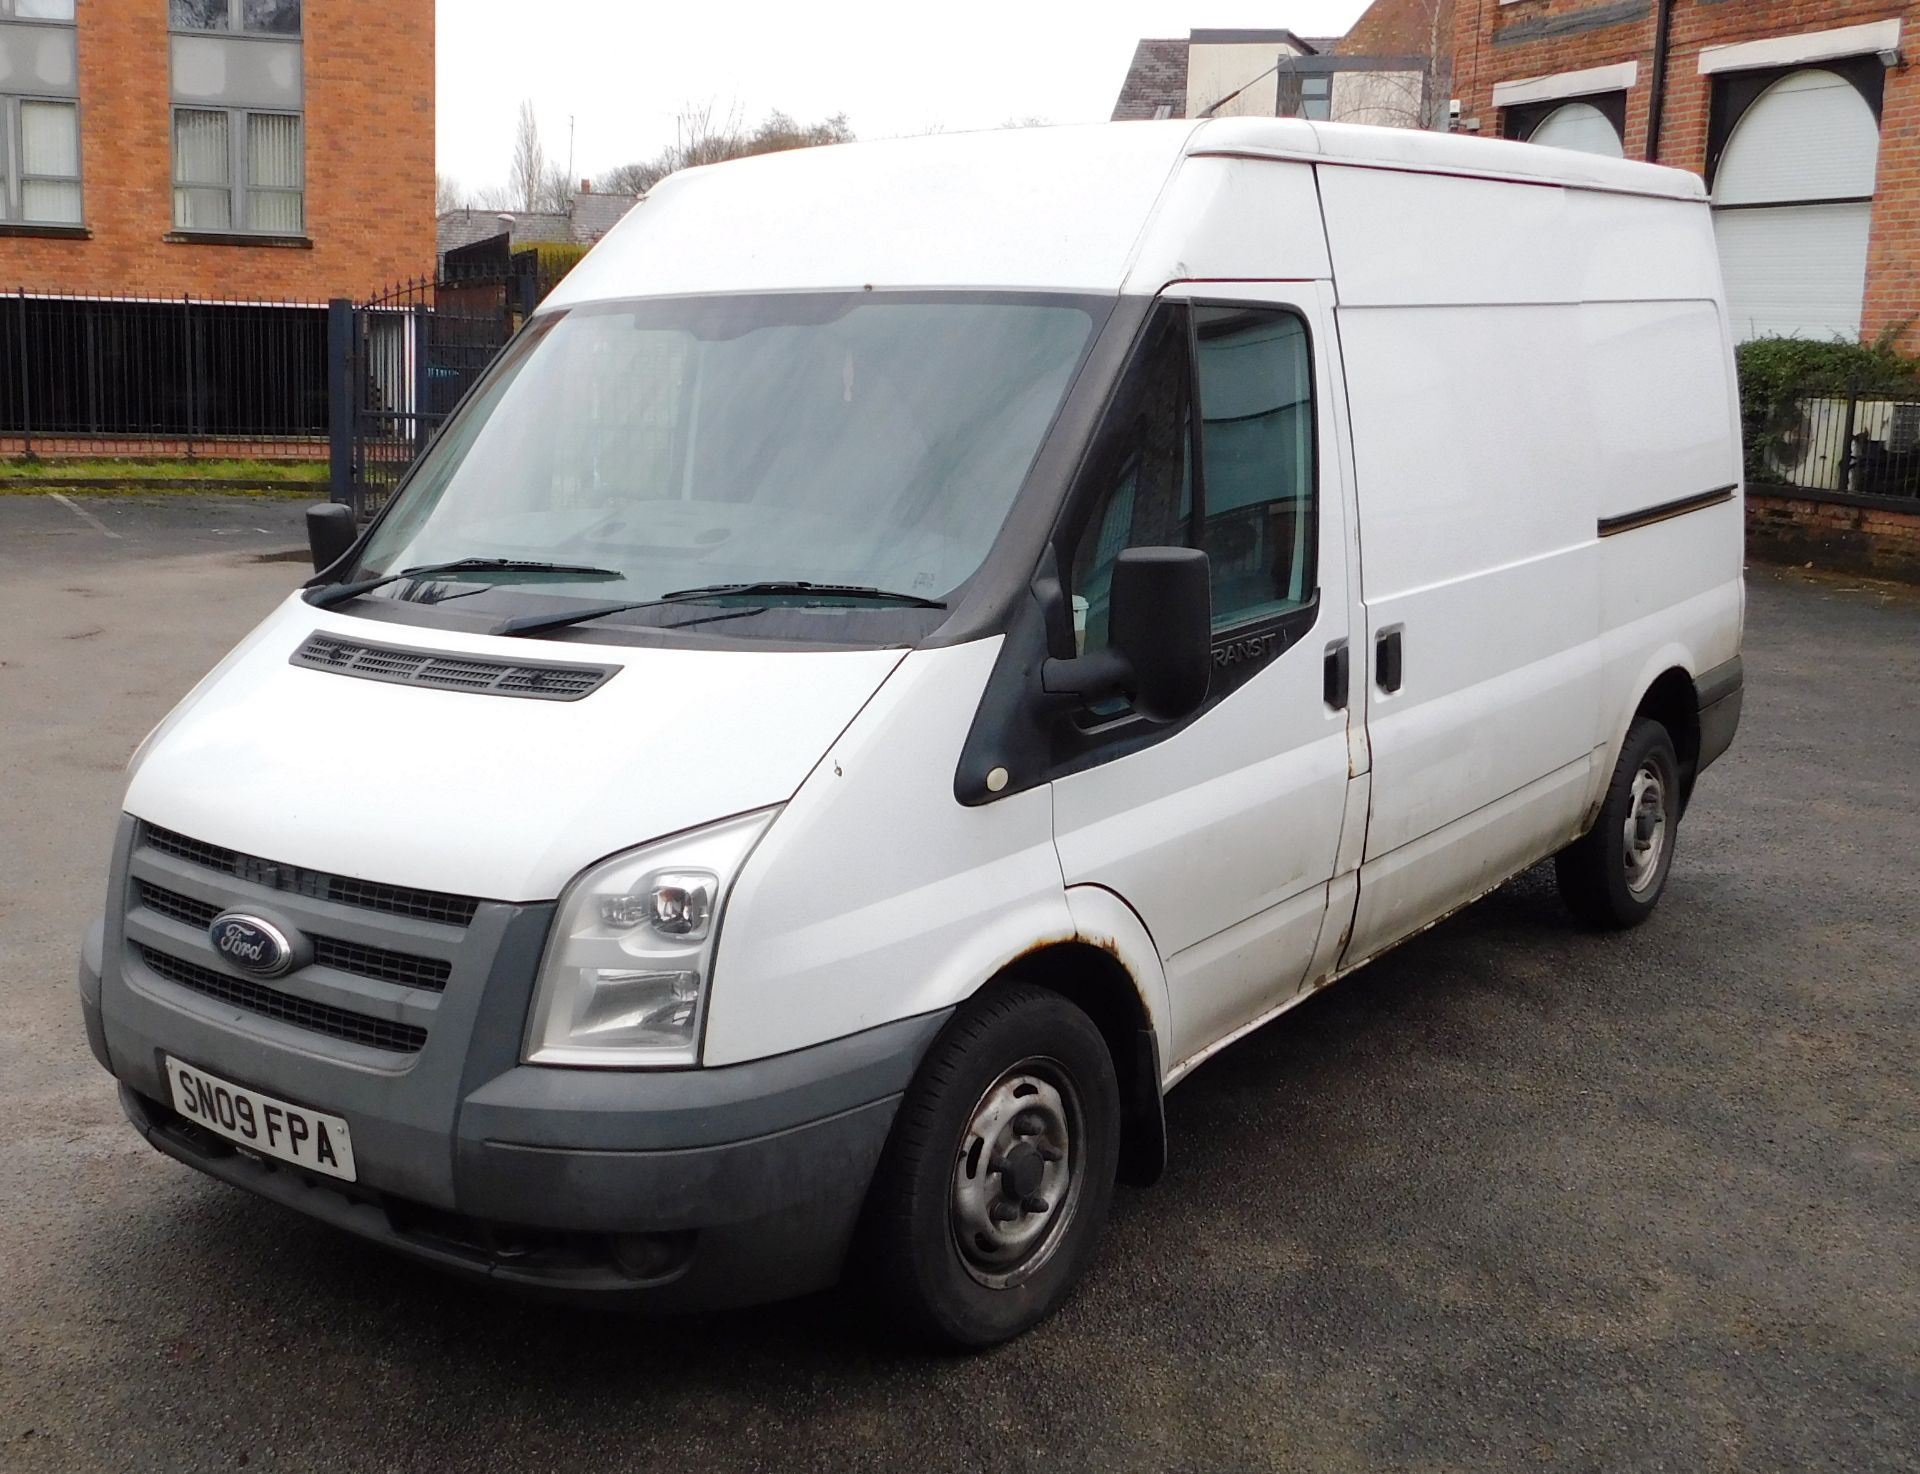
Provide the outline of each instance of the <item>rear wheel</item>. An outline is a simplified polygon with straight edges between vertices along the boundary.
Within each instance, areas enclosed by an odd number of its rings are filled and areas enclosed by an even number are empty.
[[[1659,722],[1640,718],[1629,731],[1594,829],[1557,857],[1556,872],[1562,898],[1578,920],[1601,929],[1624,929],[1642,923],[1658,903],[1670,872],[1680,810],[1679,763],[1669,734]]]
[[[1087,1015],[1059,995],[1025,985],[993,990],[962,1007],[936,1040],[905,1098],[870,1193],[859,1256],[848,1266],[851,1279],[863,1276],[884,1312],[924,1339],[957,1347],[980,1348],[1017,1336],[1046,1316],[1071,1288],[1095,1251],[1112,1197],[1120,1140],[1119,1084],[1103,1037]]]

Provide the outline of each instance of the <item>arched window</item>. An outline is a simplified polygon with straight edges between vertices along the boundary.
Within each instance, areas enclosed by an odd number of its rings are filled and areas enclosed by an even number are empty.
[[[1559,106],[1542,119],[1526,138],[1532,143],[1618,158],[1624,155],[1622,139],[1613,122],[1595,106],[1584,102],[1571,102]]]
[[[1879,147],[1879,122],[1870,103],[1849,80],[1829,70],[1797,70],[1768,86],[1740,115],[1720,156],[1713,183],[1716,229],[1735,337],[1743,339],[1775,333],[1821,339],[1857,337],[1860,326]]]

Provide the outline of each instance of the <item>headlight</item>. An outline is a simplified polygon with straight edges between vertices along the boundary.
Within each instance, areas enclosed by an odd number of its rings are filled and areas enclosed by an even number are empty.
[[[741,866],[778,811],[767,810],[723,822],[615,856],[586,870],[566,888],[543,959],[530,1020],[525,1057],[528,1063],[618,1067],[697,1064],[714,941],[726,896]]]

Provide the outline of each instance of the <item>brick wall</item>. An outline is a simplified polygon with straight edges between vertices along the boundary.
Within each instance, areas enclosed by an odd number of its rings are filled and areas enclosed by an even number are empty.
[[[1433,56],[1443,64],[1452,43],[1455,0],[1375,0],[1333,49],[1341,56],[1380,55]]]
[[[314,300],[363,294],[378,284],[433,271],[434,262],[434,0],[309,0],[304,7],[306,230],[312,248],[171,241],[171,86],[166,0],[81,0],[78,39],[84,214],[90,240],[0,236],[0,292],[235,295]]]
[[[1747,495],[1747,541],[1750,554],[1761,561],[1814,566],[1920,583],[1920,509],[1910,510],[1881,497],[1861,506],[1790,491],[1749,487]]]
[[[1465,118],[1479,117],[1484,135],[1498,136],[1501,121],[1491,99],[1494,83],[1629,61],[1640,62],[1640,80],[1628,97],[1625,145],[1629,158],[1647,158],[1647,129],[1657,0],[1457,0],[1454,43],[1455,87]],[[1897,18],[1906,20],[1905,50],[1920,58],[1920,5],[1907,0],[1679,0],[1674,9],[1666,105],[1659,161],[1705,174],[1711,80],[1698,73],[1698,52],[1707,46]],[[1870,338],[1890,327],[1903,327],[1902,345],[1920,352],[1920,70],[1910,63],[1887,74],[1863,332]]]

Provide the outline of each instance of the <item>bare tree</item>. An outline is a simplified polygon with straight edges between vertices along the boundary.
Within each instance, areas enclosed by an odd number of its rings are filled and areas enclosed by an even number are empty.
[[[683,107],[677,119],[675,141],[649,160],[622,165],[603,176],[602,187],[613,192],[642,194],[668,175],[679,170],[754,155],[853,141],[854,133],[844,112],[807,125],[776,109],[752,129],[744,125],[737,105],[717,120],[712,102]]]
[[[436,216],[469,207],[471,201],[468,193],[452,175],[436,174]]]
[[[1407,0],[1402,11],[1418,39],[1408,69],[1334,73],[1335,118],[1340,121],[1409,128],[1443,129],[1447,126],[1451,83],[1450,46],[1454,0]]]
[[[515,208],[528,212],[559,212],[565,209],[571,198],[571,182],[558,164],[550,162],[545,154],[531,100],[523,100],[520,106],[513,153],[508,178],[508,191]]]

